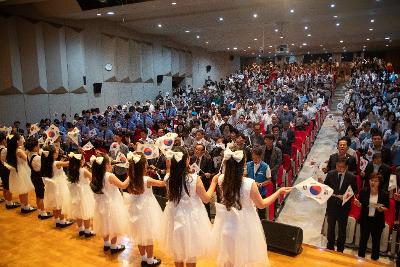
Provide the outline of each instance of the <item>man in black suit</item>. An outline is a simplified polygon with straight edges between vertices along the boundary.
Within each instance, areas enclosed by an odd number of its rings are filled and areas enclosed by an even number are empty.
[[[207,191],[211,183],[213,176],[215,175],[214,170],[214,165],[213,161],[209,156],[205,155],[205,146],[202,144],[196,144],[194,148],[194,155],[191,157],[190,164],[196,163],[200,170],[198,174],[200,176],[204,186]],[[209,203],[205,205],[209,216],[211,219],[210,214],[210,203]]]
[[[391,172],[391,168],[386,164],[382,162],[382,157],[381,153],[375,153],[372,158],[372,161],[368,163],[366,167],[364,172],[361,172],[361,178],[362,176],[364,186],[369,186],[369,182],[368,182],[373,172],[374,173],[378,173],[382,176],[383,180],[381,184],[380,188],[386,190],[387,192]]]
[[[345,158],[347,162],[347,167],[348,165],[347,171],[353,173],[355,176],[357,172],[357,162],[355,158],[347,153],[348,149],[348,144],[347,140],[343,137],[339,139],[338,144],[338,153],[335,153],[330,156],[328,163],[326,168],[323,168],[324,173],[328,173],[330,171],[335,169],[339,157]]]
[[[284,121],[283,123],[283,127],[281,135],[281,138],[286,141],[284,141],[284,148],[282,152],[285,154],[291,155],[292,153],[292,144],[294,143],[295,139],[295,135],[294,131],[290,129],[290,122],[288,121]]]
[[[392,161],[391,158],[391,150],[383,146],[382,139],[382,133],[379,131],[372,131],[371,136],[372,134],[371,140],[372,138],[372,143],[369,150],[369,148],[366,149],[366,153],[369,154],[371,149],[372,151],[373,154],[377,153],[381,153],[382,162],[390,166]]]
[[[355,194],[357,191],[356,177],[346,169],[349,167],[347,165],[348,161],[343,157],[339,157],[336,162],[336,169],[329,172],[328,173],[324,183],[333,189],[334,191],[333,195],[328,199],[326,213],[327,213],[328,231],[327,238],[328,240],[327,249],[334,250],[335,240],[335,227],[338,222],[338,235],[336,244],[338,252],[343,252],[346,235],[346,228],[351,205],[351,200],[349,200],[342,206],[343,196],[350,185]]]

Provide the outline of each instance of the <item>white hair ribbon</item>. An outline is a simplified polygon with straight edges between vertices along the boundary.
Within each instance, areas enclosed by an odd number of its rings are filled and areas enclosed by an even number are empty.
[[[230,160],[228,159],[233,158],[236,162],[240,162],[243,158],[244,154],[243,155],[243,150],[238,150],[234,152],[230,151],[232,150],[228,148],[224,151],[224,160]]]
[[[71,158],[73,157],[78,160],[82,160],[82,154],[76,154],[73,152],[71,152],[67,155]]]
[[[127,158],[129,161],[132,160],[136,163],[138,163],[140,161],[141,157],[139,154],[136,154],[132,152],[130,152],[127,154]]]
[[[104,159],[104,157],[97,157],[93,155],[92,155],[90,159],[90,162],[93,164],[95,162],[99,165],[101,165]]]
[[[170,150],[166,150],[168,151],[165,151],[165,155],[167,159],[171,160],[173,158],[178,162],[180,162],[181,161],[183,157],[183,153],[181,152],[175,152]]]

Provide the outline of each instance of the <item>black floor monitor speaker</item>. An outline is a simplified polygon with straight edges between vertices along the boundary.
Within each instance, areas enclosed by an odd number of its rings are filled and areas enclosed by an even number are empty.
[[[268,247],[268,250],[274,251],[276,252],[294,256],[300,254],[302,251],[303,234],[303,230],[299,227],[289,225],[281,223],[271,221],[267,220],[262,220],[262,223],[265,234]]]

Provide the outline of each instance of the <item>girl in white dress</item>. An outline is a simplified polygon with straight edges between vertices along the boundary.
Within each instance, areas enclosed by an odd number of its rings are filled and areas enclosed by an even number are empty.
[[[268,266],[269,262],[267,252],[267,246],[264,233],[263,228],[255,207],[263,209],[270,205],[277,199],[280,194],[284,194],[290,192],[291,188],[281,188],[268,198],[262,199],[256,183],[253,179],[243,177],[244,167],[246,161],[241,150],[233,152],[227,148],[224,153],[225,174],[219,176],[218,182],[221,188],[222,194],[222,204],[216,203],[216,216],[212,232],[211,251],[216,252],[218,266],[230,267],[237,266]]]
[[[31,171],[28,165],[27,156],[24,150],[22,149],[24,141],[22,137],[18,133],[14,133],[7,136],[7,150],[6,161],[5,166],[10,170],[9,179],[9,188],[11,193],[18,194],[21,204],[21,213],[25,214],[32,212],[37,209],[29,205],[28,200],[28,192],[35,190],[31,180]]]
[[[153,244],[154,240],[159,240],[159,223],[162,217],[162,210],[154,195],[153,196],[152,186],[161,187],[165,187],[165,182],[153,179],[147,176],[147,161],[143,153],[135,153],[129,152],[127,156],[129,163],[129,178],[130,182],[128,188],[129,196],[127,197],[129,222],[130,234],[135,244],[137,244],[142,260],[142,265],[151,266],[157,266],[161,264],[161,260],[153,257]]]
[[[173,147],[173,149],[164,153],[169,161],[170,159],[170,171],[169,176],[166,180],[168,202],[164,211],[161,228],[161,232],[160,247],[173,257],[177,267],[190,266],[195,266],[198,259],[207,255],[207,249],[209,245],[211,229],[211,225],[204,204],[209,202],[215,189],[217,181],[216,176],[213,180],[207,192],[201,180],[197,175],[188,173],[190,160],[187,151],[182,147]]]
[[[47,145],[43,150],[41,160],[41,170],[45,186],[44,205],[46,209],[52,209],[57,228],[66,228],[74,223],[65,219],[67,215],[70,215],[70,194],[68,186],[68,179],[63,169],[65,167],[69,166],[69,161],[58,161],[59,153],[59,149],[53,145]]]
[[[129,177],[122,183],[112,172],[111,160],[105,153],[99,153],[89,158],[92,165],[92,180],[90,184],[91,188],[94,193],[95,205],[93,224],[95,232],[101,234],[104,240],[104,251],[109,251],[113,254],[123,251],[125,246],[117,243],[117,239],[118,235],[122,235],[128,233],[127,226],[128,216],[121,193],[118,189],[126,189],[129,183]]]
[[[69,188],[71,196],[71,217],[77,221],[79,236],[84,236],[88,238],[95,235],[91,228],[91,220],[94,215],[94,198],[93,193],[90,187],[90,182],[92,177],[91,173],[87,169],[83,167],[85,163],[83,155],[78,153],[70,152],[68,156],[70,157],[69,164],[69,172],[68,179],[70,183]]]

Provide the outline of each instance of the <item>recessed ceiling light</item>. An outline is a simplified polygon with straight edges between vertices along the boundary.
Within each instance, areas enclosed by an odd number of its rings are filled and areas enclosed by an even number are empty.
[[[112,11],[110,11],[106,13],[108,14],[106,15],[114,15],[116,13]]]
[[[230,48],[227,48],[227,50],[230,50]]]
[[[234,47],[233,50],[237,50],[237,47]]]
[[[364,45],[363,48],[366,48],[368,46]]]
[[[305,26],[304,29],[307,30],[308,30],[308,26]]]
[[[323,47],[322,43],[321,45],[320,43],[320,47]]]
[[[201,36],[197,35],[196,38],[199,39],[200,37]]]
[[[345,52],[347,52],[347,50],[342,50]]]
[[[343,40],[338,41],[341,43],[343,43]]]
[[[281,36],[280,35],[280,39],[283,39],[285,37]]]
[[[294,9],[292,9],[291,8],[290,13],[294,13]]]
[[[307,46],[307,43],[304,43],[301,45],[306,46]]]
[[[391,38],[389,37],[385,37],[385,40],[389,40]]]
[[[310,54],[309,50],[307,53],[308,54]]]
[[[299,47],[300,48],[302,48],[301,44]]]
[[[311,37],[311,34],[306,35],[309,37]]]
[[[245,52],[246,52],[246,49],[242,50]]]
[[[335,18],[338,18],[338,16],[336,15],[332,16]]]
[[[365,39],[368,41],[370,41],[370,38]]]
[[[339,25],[340,27],[340,23],[336,23],[337,28]]]
[[[252,47],[248,46],[248,50],[249,49]]]
[[[335,4],[331,4],[330,7],[333,8],[335,7]]]
[[[174,5],[178,4],[175,2],[170,3],[173,5]]]
[[[269,52],[269,54],[273,52],[269,51],[268,54]]]
[[[269,44],[269,48],[272,48],[274,46],[270,45]]]
[[[373,31],[373,28],[370,28],[369,31]]]
[[[185,30],[185,33],[190,33],[190,30]]]
[[[276,29],[273,31],[277,32],[280,30]]]
[[[388,43],[387,45],[386,43],[386,47],[389,47]]]
[[[293,43],[290,45],[294,46],[296,44]]]
[[[98,16],[99,16],[103,15],[100,13],[95,14]]]
[[[224,20],[223,17],[219,17],[219,21],[223,21]]]
[[[258,17],[258,14],[255,13],[254,15],[253,13],[253,17],[256,18]]]
[[[259,39],[255,38],[254,37],[254,41],[257,41]]]
[[[210,42],[207,41],[204,43],[208,44]]]
[[[373,23],[376,21],[373,19],[371,19],[370,22]]]
[[[158,27],[161,28],[162,26],[162,24],[158,24]]]

